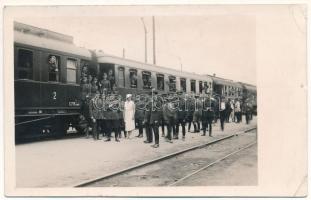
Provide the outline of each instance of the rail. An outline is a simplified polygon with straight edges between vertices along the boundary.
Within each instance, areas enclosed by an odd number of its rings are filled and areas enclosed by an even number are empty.
[[[231,138],[240,134],[246,133],[257,129],[257,126],[256,126],[243,131],[237,132],[239,133],[234,133],[230,135],[223,137],[207,143],[198,145],[179,151],[160,157],[149,161],[145,162],[129,167],[128,168],[113,172],[109,174],[93,179],[94,180],[85,181],[73,186],[74,187],[85,187],[92,184],[121,174],[140,168],[150,165],[154,163],[162,161],[190,151],[197,149],[203,148],[227,139]]]

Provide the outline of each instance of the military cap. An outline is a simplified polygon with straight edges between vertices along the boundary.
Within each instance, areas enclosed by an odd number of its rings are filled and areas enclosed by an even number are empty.
[[[178,90],[176,93],[179,95],[182,95],[183,93],[183,91],[182,90]]]

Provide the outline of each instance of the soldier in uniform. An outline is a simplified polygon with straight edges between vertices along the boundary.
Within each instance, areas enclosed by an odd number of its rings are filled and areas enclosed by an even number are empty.
[[[98,85],[99,87],[100,92],[106,95],[109,93],[110,93],[111,89],[110,81],[107,79],[107,75],[108,74],[104,73],[102,79],[99,83]]]
[[[203,107],[201,99],[200,100],[199,95],[195,95],[195,109],[193,115],[194,128],[194,132],[196,133],[200,132],[200,122],[202,115],[202,111]]]
[[[117,87],[113,86],[113,91],[112,89],[111,94],[108,95],[106,99],[108,107],[107,110],[107,117],[106,121],[108,126],[105,127],[106,129],[109,128],[107,138],[105,141],[111,141],[111,133],[114,132],[115,134],[115,141],[118,142],[119,142],[119,138],[121,133],[120,124],[121,100],[120,96],[116,90],[116,88]]]
[[[210,98],[205,98],[204,100],[202,114],[202,120],[203,132],[202,136],[205,136],[206,134],[207,129],[209,126],[209,135],[211,138],[212,134],[212,123],[214,119],[214,113],[212,103]]]
[[[149,139],[148,141],[147,139],[147,143],[151,143],[149,142],[152,141],[152,131],[155,139],[155,144],[151,146],[155,147],[153,148],[158,148],[159,146],[159,123],[162,107],[162,103],[160,98],[158,98],[157,93],[156,91],[152,91],[151,96],[151,101],[147,104],[149,104],[148,108],[150,109],[146,111],[146,131],[148,131]],[[147,125],[148,123],[148,127]]]
[[[188,98],[186,95],[186,100],[188,105],[187,106],[187,111],[188,109],[187,114],[188,129],[188,133],[189,131],[190,133],[191,125],[193,122],[193,116],[195,104],[194,106],[194,100],[192,96],[188,96]]]
[[[95,97],[97,93],[98,94],[99,93],[97,83],[98,79],[97,81],[97,77],[94,76],[92,79],[91,83],[91,87],[90,92],[91,90],[90,99],[91,99]]]
[[[152,103],[151,98],[152,95],[148,95],[148,99],[146,105],[145,116],[144,121],[146,136],[146,141],[145,139],[144,143],[152,143],[153,141],[153,136],[151,128],[150,120],[151,114]]]
[[[249,122],[251,119],[251,114],[252,108],[251,110],[251,105],[247,100],[244,107],[244,108],[246,123],[247,124],[249,124]]]
[[[186,109],[187,109],[186,105],[187,101],[186,101],[182,91],[179,91],[178,93],[179,97],[178,108],[177,115],[176,132],[176,137],[178,140],[179,131],[179,127],[181,124],[182,128],[182,138],[184,141],[185,137],[186,129],[185,129],[187,117],[187,113]]]
[[[115,78],[113,72],[114,71],[110,69],[108,72],[107,80],[110,82],[111,90],[112,90],[115,84]]]
[[[90,100],[89,107],[89,111],[92,124],[92,130],[93,138],[96,140],[100,139],[99,138],[99,134],[98,129],[100,125],[100,121],[104,119],[103,110],[104,112],[105,106],[105,98],[102,93],[100,94],[96,94],[95,97]]]
[[[135,119],[139,132],[139,134],[135,137],[143,137],[143,132],[144,124],[146,104],[145,99],[141,96],[137,96],[137,98],[135,100],[136,108],[135,115]]]
[[[173,94],[170,94],[166,102],[163,107],[163,117],[165,121],[165,123],[167,127],[167,135],[166,137],[167,141],[171,143],[172,136],[173,134],[174,139],[177,139],[176,134],[177,113],[178,111],[178,98],[175,98]]]
[[[162,134],[160,135],[163,137],[165,137],[165,121],[163,115],[164,117],[163,111],[161,111],[160,119],[161,131]],[[166,103],[167,99],[167,94],[162,94],[160,97],[163,105]]]

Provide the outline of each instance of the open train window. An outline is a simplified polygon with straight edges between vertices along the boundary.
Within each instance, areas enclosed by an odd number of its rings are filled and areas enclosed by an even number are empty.
[[[49,75],[49,81],[59,82],[60,78],[59,76],[60,72],[59,73],[60,69],[60,57],[55,55],[49,55],[48,59]]]
[[[135,69],[130,69],[129,71],[130,85],[131,88],[137,88],[137,70]]]
[[[67,83],[76,83],[76,78],[77,64],[77,60],[69,58],[67,60],[67,65],[66,69],[67,73]]]
[[[183,92],[186,92],[186,79],[184,78],[180,78],[180,87]]]
[[[142,74],[143,84],[143,88],[146,89],[151,89],[151,72],[145,71],[143,71]]]
[[[162,74],[157,74],[157,89],[160,90],[164,90],[164,75]]]
[[[123,67],[119,67],[118,70],[119,70],[118,73],[118,86],[121,87],[125,87],[125,72],[124,74],[125,68]],[[113,84],[111,81],[110,79],[110,83]]]
[[[172,76],[169,76],[169,91],[173,91],[172,92],[176,91],[176,77]]]
[[[28,50],[23,49],[19,49],[18,52],[17,68],[16,71],[17,79],[32,79],[33,77],[33,52]]]
[[[196,92],[196,81],[195,80],[191,80],[191,92]]]
[[[199,92],[202,93],[203,89],[203,82],[201,81],[199,81]]]

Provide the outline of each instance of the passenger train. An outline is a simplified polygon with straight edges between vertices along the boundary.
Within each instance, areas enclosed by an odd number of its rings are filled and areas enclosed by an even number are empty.
[[[127,93],[138,94],[145,93],[154,88],[160,93],[174,92],[179,90],[189,93],[199,94],[204,92],[217,94],[231,98],[242,98],[242,92],[252,94],[256,99],[256,87],[251,85],[230,81],[221,80],[214,76],[184,72],[105,54],[99,51],[94,51],[78,47],[73,42],[73,37],[20,23],[14,22],[14,78],[15,100],[15,136],[16,140],[22,138],[44,137],[55,136],[62,136],[67,133],[68,127],[75,127],[80,113],[81,97],[80,81],[83,70],[87,70],[91,74],[101,77],[103,73],[112,73],[119,93],[123,96]]]

